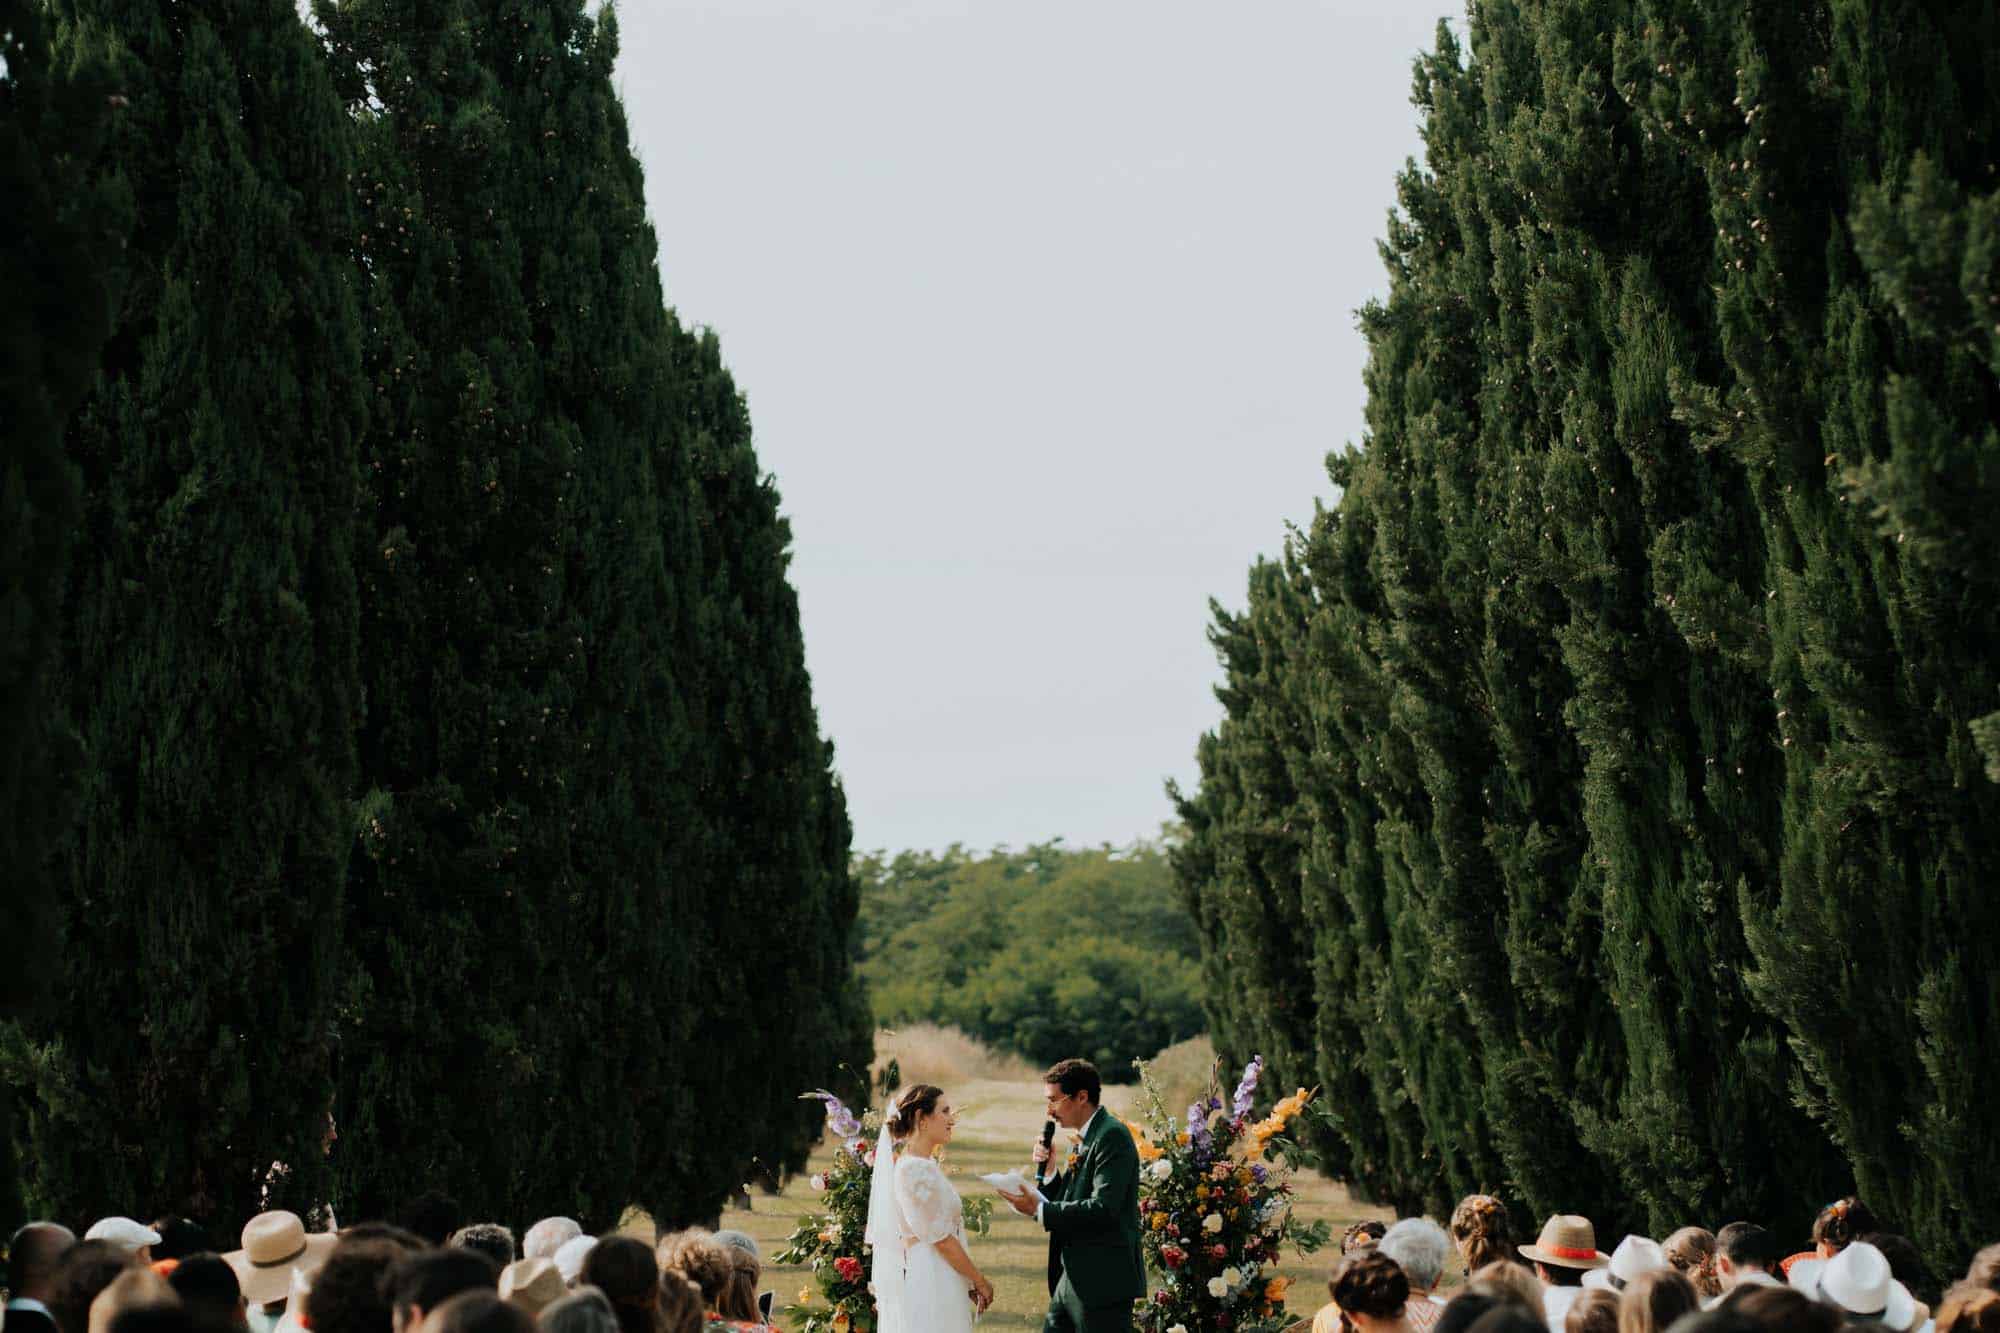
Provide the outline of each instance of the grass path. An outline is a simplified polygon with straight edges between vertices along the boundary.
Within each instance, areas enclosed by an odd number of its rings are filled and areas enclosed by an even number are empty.
[[[945,1153],[945,1170],[963,1196],[991,1190],[977,1178],[981,1173],[1028,1167],[1030,1151],[1043,1122],[1039,1084],[975,1081],[947,1091],[961,1111],[955,1138]],[[996,1303],[980,1324],[981,1330],[1039,1329],[1046,1304],[1046,1236],[1032,1220],[1020,1218],[997,1199],[991,1234],[972,1238],[972,1255],[996,1286]],[[802,1175],[779,1196],[756,1194],[752,1210],[726,1210],[720,1223],[755,1236],[767,1257],[776,1253],[803,1213],[814,1211],[817,1198]],[[1362,1217],[1389,1217],[1382,1209],[1353,1202],[1341,1185],[1313,1176],[1296,1177],[1296,1210],[1305,1220],[1327,1218],[1336,1232]],[[1324,1299],[1329,1251],[1302,1260],[1292,1254],[1280,1269],[1299,1283],[1289,1304],[1294,1314],[1308,1316]],[[778,1293],[779,1307],[792,1303],[811,1281],[809,1270],[774,1266],[766,1267],[764,1286]],[[1109,1109],[1129,1116],[1137,1094],[1135,1087],[1106,1088]],[[820,1170],[831,1157],[830,1143],[814,1155],[812,1170]]]

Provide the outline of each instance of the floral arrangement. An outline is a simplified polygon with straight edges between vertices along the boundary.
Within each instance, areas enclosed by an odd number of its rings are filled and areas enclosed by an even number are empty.
[[[1313,1095],[1303,1088],[1279,1101],[1267,1116],[1253,1119],[1252,1108],[1264,1065],[1254,1057],[1226,1105],[1211,1074],[1207,1092],[1188,1107],[1184,1122],[1177,1122],[1167,1111],[1144,1063],[1139,1066],[1147,1097],[1146,1127],[1132,1126],[1141,1161],[1140,1207],[1143,1245],[1149,1265],[1162,1283],[1140,1310],[1137,1323],[1144,1333],[1277,1332],[1292,1323],[1284,1305],[1289,1280],[1275,1273],[1279,1255],[1287,1245],[1306,1255],[1326,1244],[1330,1233],[1325,1220],[1305,1226],[1291,1214],[1291,1156],[1273,1150],[1293,1147],[1284,1134],[1288,1123],[1302,1112]]]
[[[824,1196],[823,1211],[803,1215],[775,1262],[781,1264],[810,1264],[817,1288],[802,1288],[797,1303],[785,1309],[786,1327],[801,1333],[873,1333],[878,1323],[871,1289],[872,1255],[863,1241],[873,1174],[876,1165],[875,1138],[881,1121],[871,1110],[857,1115],[832,1093],[817,1091],[804,1096],[826,1104],[826,1129],[837,1144],[830,1166],[810,1178],[811,1189]],[[989,1230],[993,1200],[984,1197],[964,1202],[965,1223],[969,1233],[984,1234]]]

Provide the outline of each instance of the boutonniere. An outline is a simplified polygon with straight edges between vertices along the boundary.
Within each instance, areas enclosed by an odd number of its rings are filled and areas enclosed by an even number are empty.
[[[1081,1137],[1073,1135],[1062,1168],[1065,1173],[1076,1170],[1080,1166],[1084,1153]]]

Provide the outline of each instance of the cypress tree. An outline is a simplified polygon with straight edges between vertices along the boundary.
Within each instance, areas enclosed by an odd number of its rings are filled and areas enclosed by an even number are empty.
[[[34,1011],[54,976],[58,899],[47,861],[54,841],[74,812],[78,740],[56,709],[52,680],[58,661],[60,605],[83,496],[63,448],[64,424],[90,388],[115,316],[119,253],[130,203],[115,182],[104,179],[98,155],[115,113],[109,53],[89,50],[80,33],[59,47],[34,0],[0,0],[0,195],[9,201],[10,225],[0,237],[0,288],[13,294],[0,315],[0,421],[6,421],[0,452],[0,864],[9,867],[10,890],[0,904],[0,936],[9,942],[9,967],[0,980],[0,1020]],[[12,1139],[11,1088],[0,1079],[0,1233],[10,1232],[22,1218]]]
[[[1599,1226],[1651,1229],[1728,1213],[1793,1224],[1852,1183],[1942,1258],[1989,1232],[1996,1219],[1964,1186],[1992,1169],[2000,1135],[1952,1113],[2000,1015],[1988,905],[1970,886],[1992,875],[1996,738],[1992,534],[1996,218],[1991,89],[2000,51],[1991,7],[1818,5],[1728,13],[1668,0],[1608,6],[1548,0],[1476,7],[1464,58],[1447,30],[1417,68],[1428,161],[1404,173],[1386,247],[1391,294],[1362,318],[1371,346],[1367,445],[1331,465],[1341,498],[1288,553],[1282,601],[1260,566],[1245,617],[1218,614],[1226,720],[1204,743],[1181,875],[1207,935],[1215,1025],[1226,1048],[1298,1019],[1260,984],[1285,965],[1256,956],[1235,904],[1269,893],[1260,865],[1238,854],[1277,808],[1303,859],[1320,1075],[1346,1102],[1374,1098],[1373,1123],[1340,1106],[1345,1170],[1367,1190],[1436,1204],[1504,1179],[1535,1214],[1597,1200]],[[1273,699],[1302,700],[1274,726]]]
[[[61,688],[83,748],[79,822],[56,853],[65,942],[48,1016],[30,1026],[27,1184],[40,1209],[66,1216],[165,1209],[240,1218],[268,1200],[304,1208],[327,1198],[323,1154],[352,776],[352,730],[360,711],[351,537],[356,485],[354,439],[364,408],[345,189],[351,134],[313,43],[287,0],[77,0],[56,8],[63,24],[116,35],[127,51],[119,91],[131,104],[108,148],[137,201],[128,292],[89,398],[69,427],[68,447],[88,499],[67,594]]]

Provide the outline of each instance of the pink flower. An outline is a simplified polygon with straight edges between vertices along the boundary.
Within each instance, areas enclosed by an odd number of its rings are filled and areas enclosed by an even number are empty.
[[[850,1283],[859,1281],[862,1275],[862,1266],[859,1260],[852,1256],[841,1256],[835,1259],[834,1264],[836,1271],[843,1280]]]
[[[1226,1245],[1221,1243],[1217,1243],[1209,1246],[1209,1252],[1212,1257],[1219,1260],[1228,1258],[1228,1250]]]

